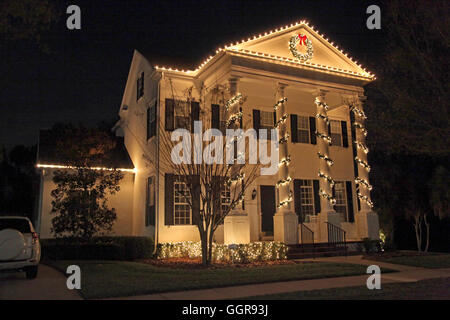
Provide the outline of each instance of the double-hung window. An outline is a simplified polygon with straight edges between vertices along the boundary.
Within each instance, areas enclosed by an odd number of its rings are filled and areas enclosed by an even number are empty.
[[[275,128],[274,127],[274,112],[262,111],[261,110],[260,117],[260,124],[259,129],[266,129],[267,135],[267,139],[271,139],[271,129]]]
[[[191,197],[190,192],[185,182],[178,179],[174,181],[174,225],[186,225],[191,224],[191,207],[190,205],[191,201]]]
[[[302,116],[298,116],[297,119],[297,131],[298,133],[297,138],[297,142],[304,143],[310,143],[310,128],[309,117]]]
[[[334,207],[335,211],[340,214],[342,221],[347,221],[347,204],[346,187],[345,182],[341,181],[335,183],[334,188],[334,195],[336,199],[336,203]]]
[[[141,73],[138,79],[137,80],[137,96],[136,100],[139,100],[139,98],[143,97],[144,93],[144,72],[141,72]]]
[[[315,214],[314,203],[314,196],[313,185],[312,180],[301,180],[300,184],[300,188],[301,196],[300,195],[301,203],[301,211],[303,215],[313,215]]]
[[[343,146],[342,139],[342,131],[341,122],[336,120],[331,120],[330,123],[330,129],[331,141],[332,141],[331,145],[336,146]]]

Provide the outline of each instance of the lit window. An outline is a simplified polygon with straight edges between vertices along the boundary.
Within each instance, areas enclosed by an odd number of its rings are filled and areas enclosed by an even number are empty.
[[[310,143],[310,132],[309,119],[308,117],[298,116],[297,119],[298,138],[298,142],[303,143]]]
[[[342,146],[342,132],[341,123],[340,121],[332,120],[330,122],[330,133],[333,147],[334,146]]]
[[[301,180],[300,187],[301,196],[300,194],[301,204],[301,211],[304,216],[309,215],[314,215],[315,213],[314,206],[314,202],[313,185],[312,180]]]
[[[191,223],[191,210],[190,203],[191,199],[190,192],[185,182],[178,180],[174,181],[174,225],[186,225]]]
[[[342,221],[347,221],[347,206],[346,189],[345,182],[340,181],[335,183],[334,188],[336,203],[334,207],[335,211],[340,214]]]

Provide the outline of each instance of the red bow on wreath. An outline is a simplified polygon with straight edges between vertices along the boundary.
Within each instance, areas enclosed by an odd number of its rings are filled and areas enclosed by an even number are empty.
[[[303,35],[303,36],[299,34],[298,35],[298,39],[299,37],[300,41],[299,43],[301,47],[302,43],[306,45],[306,41],[307,39],[306,35]]]

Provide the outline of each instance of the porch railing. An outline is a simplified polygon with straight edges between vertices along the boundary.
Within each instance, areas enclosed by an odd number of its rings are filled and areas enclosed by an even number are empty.
[[[302,223],[300,224],[301,228],[301,244],[313,244],[314,246],[314,232],[304,224]]]
[[[327,224],[328,236],[328,243],[333,246],[337,248],[343,248],[345,251],[345,255],[347,255],[346,235],[346,231],[339,227],[331,223],[327,222],[324,222]]]

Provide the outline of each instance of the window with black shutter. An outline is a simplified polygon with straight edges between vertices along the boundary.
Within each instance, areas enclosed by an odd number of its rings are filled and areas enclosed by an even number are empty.
[[[334,146],[341,146],[343,145],[342,138],[342,133],[341,122],[336,120],[331,120],[330,123],[329,128],[331,139],[331,145]]]
[[[309,222],[308,216],[317,215],[320,211],[320,200],[318,197],[318,180],[312,180],[294,179],[294,201],[295,211],[299,217],[299,222]]]

